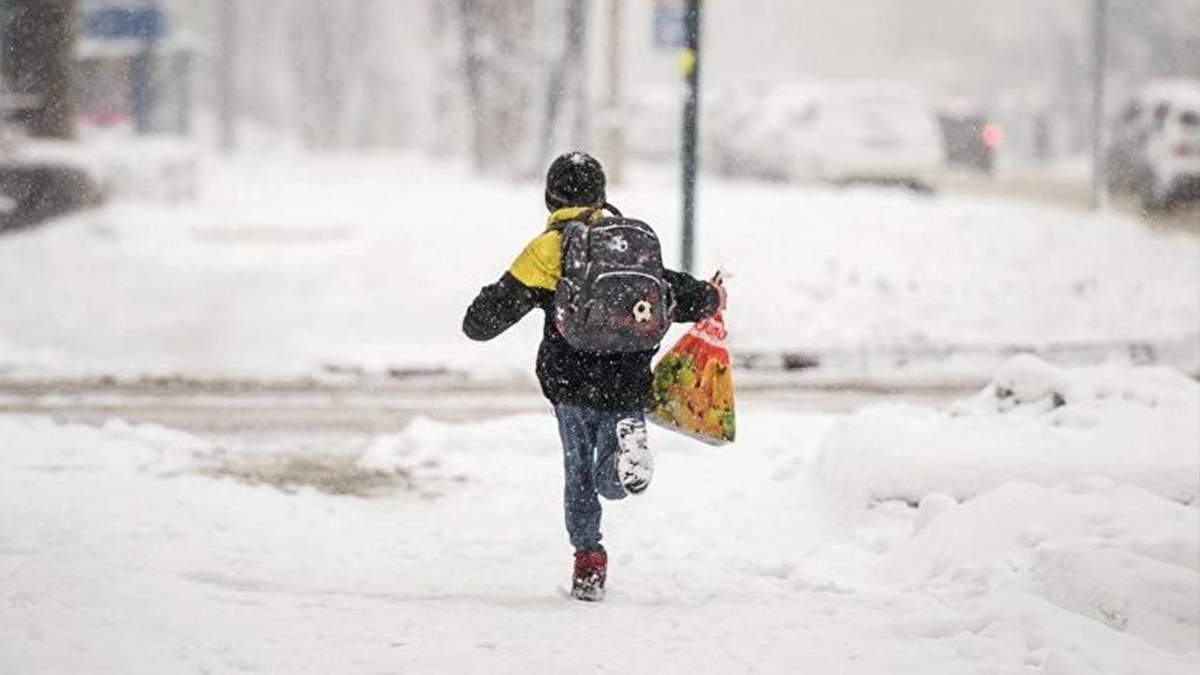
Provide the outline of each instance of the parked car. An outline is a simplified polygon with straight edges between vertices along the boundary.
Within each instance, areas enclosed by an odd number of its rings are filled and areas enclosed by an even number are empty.
[[[1145,208],[1154,210],[1168,208],[1182,202],[1200,198],[1200,82],[1195,82],[1193,87],[1181,89],[1161,98],[1149,112],[1149,124],[1142,150],[1146,171],[1141,187],[1141,197]]]
[[[781,90],[767,101],[766,108],[773,111],[767,125],[780,129],[778,139],[770,144],[770,152],[779,153],[783,173],[791,180],[816,179],[839,183],[865,182],[897,184],[917,189],[928,189],[944,160],[944,150],[933,110],[916,90],[900,85],[830,84]]]
[[[995,154],[1004,137],[1002,128],[977,109],[962,103],[955,103],[940,110],[938,114],[938,122],[944,147],[946,166],[971,170],[987,175],[993,172],[995,164]]]
[[[101,200],[100,191],[91,173],[77,161],[68,161],[64,158],[32,158],[27,156],[25,130],[9,123],[9,119],[41,105],[41,97],[13,94],[0,85],[0,232],[33,226],[60,215],[99,204]]]
[[[1172,102],[1180,103],[1195,102],[1200,96],[1200,83],[1184,79],[1161,79],[1150,82],[1129,99],[1112,125],[1106,157],[1107,186],[1111,192],[1132,192],[1145,196],[1153,179],[1151,166],[1146,152],[1151,133],[1156,124],[1155,111],[1161,109],[1164,104],[1170,109]]]
[[[1136,99],[1130,101],[1123,107],[1112,128],[1107,151],[1105,172],[1108,191],[1115,193],[1137,192],[1146,180],[1146,164],[1143,155],[1143,150],[1148,130],[1144,114],[1144,106],[1140,100]]]

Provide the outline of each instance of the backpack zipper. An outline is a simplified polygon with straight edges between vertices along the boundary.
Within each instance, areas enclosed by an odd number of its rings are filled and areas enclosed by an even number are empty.
[[[602,231],[612,229],[622,229],[635,230],[640,233],[646,234],[652,238],[657,242],[658,240],[656,233],[648,227],[639,227],[634,225],[622,224],[614,224],[595,227],[588,226],[589,234],[590,236],[591,231]]]
[[[663,285],[662,280],[650,274],[632,271],[615,271],[602,273],[596,276],[595,282],[598,282],[606,277],[616,275],[628,275],[644,277],[652,281],[661,286]]]

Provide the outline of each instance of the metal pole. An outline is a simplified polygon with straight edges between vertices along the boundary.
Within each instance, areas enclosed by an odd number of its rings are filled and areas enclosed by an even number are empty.
[[[683,117],[682,156],[682,178],[683,200],[682,227],[682,271],[690,273],[694,268],[695,236],[694,232],[696,175],[697,169],[697,114],[699,103],[700,43],[701,13],[700,0],[687,0],[685,12],[685,48],[681,60],[687,85]]]
[[[1108,197],[1105,159],[1105,98],[1107,23],[1107,10],[1108,0],[1094,0],[1093,13],[1093,69],[1092,142],[1092,209],[1097,210],[1107,209],[1108,205]]]
[[[219,144],[222,152],[231,153],[236,147],[236,86],[235,82],[236,34],[236,8],[233,0],[218,0],[218,48],[216,68],[217,72],[217,108]]]

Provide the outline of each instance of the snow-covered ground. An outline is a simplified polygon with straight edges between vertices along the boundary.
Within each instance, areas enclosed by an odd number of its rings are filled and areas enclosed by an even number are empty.
[[[596,606],[563,597],[570,559],[561,521],[561,461],[552,417],[538,413],[464,424],[417,421],[404,432],[356,440],[346,448],[344,472],[363,481],[368,496],[337,496],[309,488],[248,485],[251,450],[155,427],[58,425],[41,417],[0,417],[0,672],[581,672],[1046,673],[1051,675],[1194,673],[1200,665],[1200,509],[1174,498],[1197,494],[1200,417],[1197,384],[1153,370],[1061,371],[1023,359],[1008,365],[987,391],[944,412],[915,411],[909,428],[880,408],[851,418],[742,409],[738,444],[719,452],[659,431],[656,483],[643,498],[607,505],[605,532],[611,558],[610,597]],[[921,463],[952,466],[961,452],[977,460],[970,474],[921,473]],[[850,486],[830,466],[867,469],[874,456],[895,474],[867,471]],[[951,430],[956,442],[917,447],[918,433]],[[885,440],[921,452],[905,464]],[[904,495],[902,500],[858,499],[862,495]],[[1136,457],[1129,471],[1112,457]]]
[[[197,202],[171,205],[126,201],[0,240],[0,374],[158,373],[275,375],[319,372],[327,364],[381,370],[388,367],[451,367],[481,373],[528,376],[540,322],[531,320],[489,345],[468,344],[458,331],[462,311],[480,286],[497,278],[528,239],[539,231],[544,214],[540,185],[474,179],[459,167],[403,156],[324,157],[268,155],[202,163],[202,192]],[[951,196],[929,197],[876,189],[838,190],[705,180],[700,191],[699,269],[732,271],[730,322],[737,352],[830,350],[850,359],[873,349],[936,349],[946,345],[1045,345],[1065,342],[1164,341],[1183,346],[1167,360],[1186,369],[1200,365],[1200,243],[1194,235],[1158,233],[1121,215],[1096,216],[1069,210]],[[675,174],[643,167],[609,193],[613,203],[658,225],[670,260],[677,259],[678,188]]]
[[[1002,480],[1029,480],[1051,484],[1069,481],[1085,469],[1097,475],[1120,476],[1121,480],[1182,503],[1200,504],[1196,481],[1200,474],[1200,394],[1195,381],[1166,368],[1127,369],[1104,367],[1080,371],[1061,370],[1026,355],[1008,361],[990,386],[974,398],[957,403],[946,414],[907,404],[887,404],[863,408],[832,432],[818,461],[820,474],[852,508],[896,498],[914,503],[928,493],[941,490],[960,500],[973,497]]]

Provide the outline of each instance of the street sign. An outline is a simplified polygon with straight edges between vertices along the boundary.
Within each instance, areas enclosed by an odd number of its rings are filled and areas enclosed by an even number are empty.
[[[160,39],[165,32],[165,20],[162,11],[156,6],[132,7],[108,6],[84,12],[82,29],[86,36],[99,39],[140,39],[149,41]]]
[[[653,15],[653,42],[655,47],[662,50],[677,50],[686,45],[685,16],[684,4],[677,0],[656,0]]]

